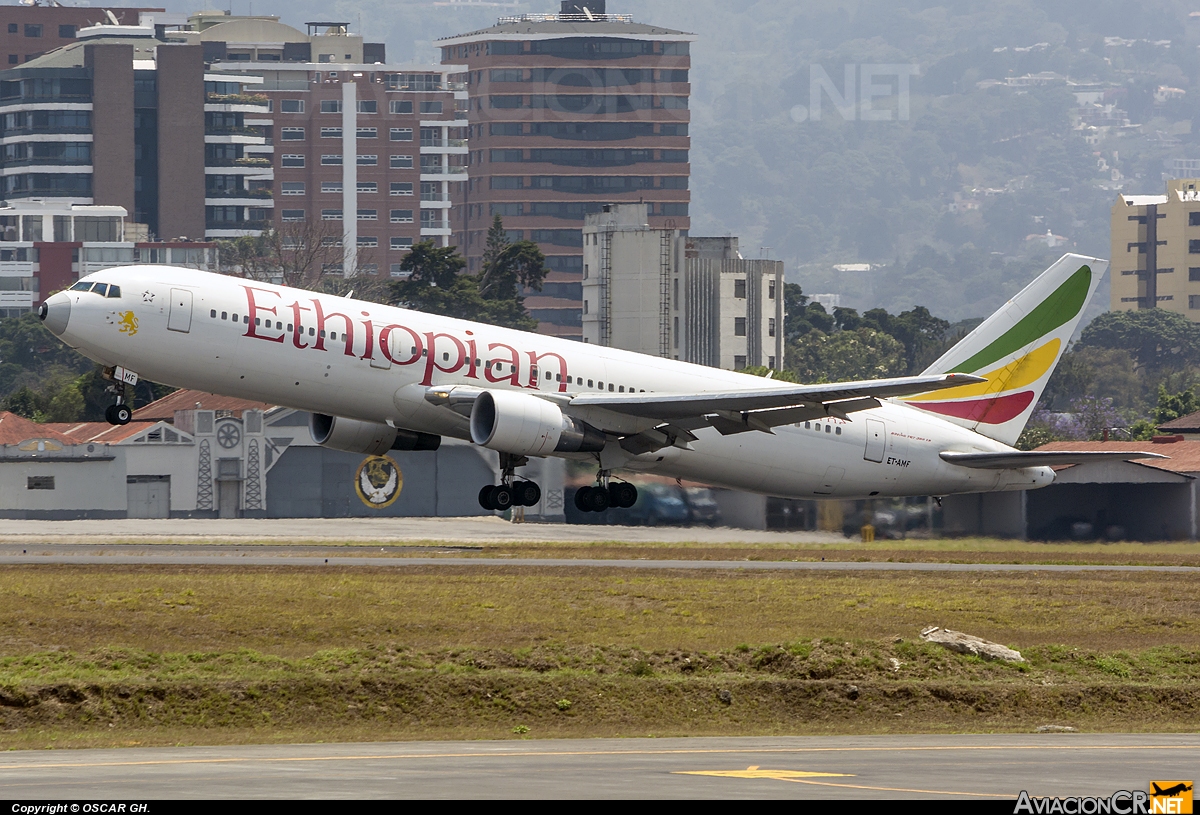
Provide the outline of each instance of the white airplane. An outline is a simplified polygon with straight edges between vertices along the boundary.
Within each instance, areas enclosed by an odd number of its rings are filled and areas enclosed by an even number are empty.
[[[798,385],[603,347],[222,275],[165,266],[126,266],[94,273],[47,299],[38,312],[48,329],[124,382],[151,381],[251,399],[312,412],[310,429],[316,443],[361,454],[436,449],[443,435],[467,440],[500,453],[501,484],[483,486],[478,499],[486,510],[537,504],[541,489],[513,472],[531,457],[555,456],[596,461],[597,485],[580,490],[575,503],[587,512],[634,504],[636,488],[610,475],[616,471],[648,471],[730,488],[792,498],[933,495],[1037,488],[1055,480],[1051,465],[1093,460],[1158,457],[1148,453],[1052,453],[1016,451],[1015,443],[1108,264],[1103,260],[1068,254],[918,376],[842,383]],[[119,398],[107,413],[111,423],[127,423],[132,412]]]

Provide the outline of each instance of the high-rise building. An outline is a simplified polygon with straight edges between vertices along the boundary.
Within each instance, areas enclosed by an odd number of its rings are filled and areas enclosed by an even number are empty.
[[[269,126],[268,99],[245,93],[247,87],[262,83],[261,77],[226,75],[206,77],[201,46],[159,40],[154,26],[97,26],[78,30],[76,41],[13,69],[0,71],[0,197],[8,201],[33,198],[56,198],[72,204],[121,206],[153,237],[194,239],[257,234],[272,215],[272,169],[263,132],[246,126],[245,116],[254,115]]]
[[[74,42],[78,29],[107,24],[136,26],[141,24],[144,16],[163,18],[165,9],[152,8],[64,6],[50,0],[0,6],[0,67],[8,67],[31,61],[42,54]]]
[[[213,271],[218,270],[218,251],[215,244],[202,242],[152,242],[138,239],[137,231],[124,222],[128,213],[123,207],[73,204],[64,199],[18,199],[0,209],[0,317],[16,317],[29,312],[55,292],[68,288],[82,276],[113,266],[137,263],[174,265]]]
[[[582,323],[584,342],[733,370],[760,365],[778,369],[783,366],[783,262],[764,259],[745,259],[739,254],[737,237],[692,237],[674,229],[651,226],[645,204],[606,205],[601,212],[587,215],[583,229]]]
[[[469,101],[470,168],[465,190],[457,196],[452,214],[455,241],[468,259],[468,271],[479,271],[492,217],[500,214],[511,239],[529,239],[540,245],[551,271],[542,293],[525,300],[542,333],[581,339],[582,226],[585,216],[610,203],[643,202],[648,206],[651,226],[685,232],[689,229],[689,49],[693,34],[634,22],[628,15],[606,13],[604,0],[562,3],[561,13],[501,18],[493,27],[440,40],[443,62],[465,65]]]
[[[401,277],[400,263],[415,241],[432,239],[444,246],[450,242],[453,179],[466,178],[466,88],[450,80],[463,66],[386,63],[383,43],[366,43],[343,22],[308,22],[307,33],[279,22],[277,17],[231,17],[219,12],[206,12],[189,18],[190,31],[180,31],[182,37],[198,33],[211,76],[252,74],[264,80],[254,90],[270,99],[273,126],[254,120],[246,123],[264,127],[274,144],[278,227],[344,245],[342,271]]]
[[[1200,179],[1173,179],[1168,181],[1166,195],[1119,195],[1112,209],[1111,234],[1111,310],[1131,310],[1157,307],[1180,313],[1195,321],[1200,321]]]

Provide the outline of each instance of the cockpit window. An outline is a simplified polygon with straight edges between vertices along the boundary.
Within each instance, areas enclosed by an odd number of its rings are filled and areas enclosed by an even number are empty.
[[[105,296],[108,287],[107,284],[102,283],[98,283],[93,286],[92,292],[99,294],[101,296]]]
[[[79,291],[89,291],[93,284],[89,282],[78,282],[71,287],[70,290]]]
[[[121,294],[119,286],[115,285],[109,285],[108,289],[107,298],[120,298]]]

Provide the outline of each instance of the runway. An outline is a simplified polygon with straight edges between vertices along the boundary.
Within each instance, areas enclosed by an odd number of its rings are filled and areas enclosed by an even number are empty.
[[[1033,796],[1108,796],[1119,790],[1147,790],[1152,779],[1194,779],[1200,762],[1200,735],[1105,735],[1049,734],[1037,735],[728,738],[394,743],[9,752],[0,756],[0,795],[11,799],[264,798],[786,798],[831,799],[945,798],[964,801],[1017,796],[1023,789]]]
[[[1158,565],[955,563],[928,562],[800,561],[667,559],[533,558],[463,556],[464,547],[407,547],[389,550],[376,547],[324,547],[309,545],[285,545],[258,546],[179,544],[127,545],[101,544],[0,544],[0,565],[200,566],[375,567],[397,568],[446,567],[526,569],[585,568],[655,570],[820,571],[925,572],[1164,572],[1200,575],[1200,567]],[[411,550],[444,555],[409,555]]]

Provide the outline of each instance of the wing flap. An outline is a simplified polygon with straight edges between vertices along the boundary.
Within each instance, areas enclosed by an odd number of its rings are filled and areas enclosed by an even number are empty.
[[[1145,459],[1165,459],[1170,457],[1161,454],[1137,451],[1123,452],[1097,451],[1064,452],[1048,451],[1015,451],[972,453],[944,451],[939,454],[944,461],[952,464],[977,469],[1014,469],[1039,466],[1053,466],[1111,461],[1129,461]]]

